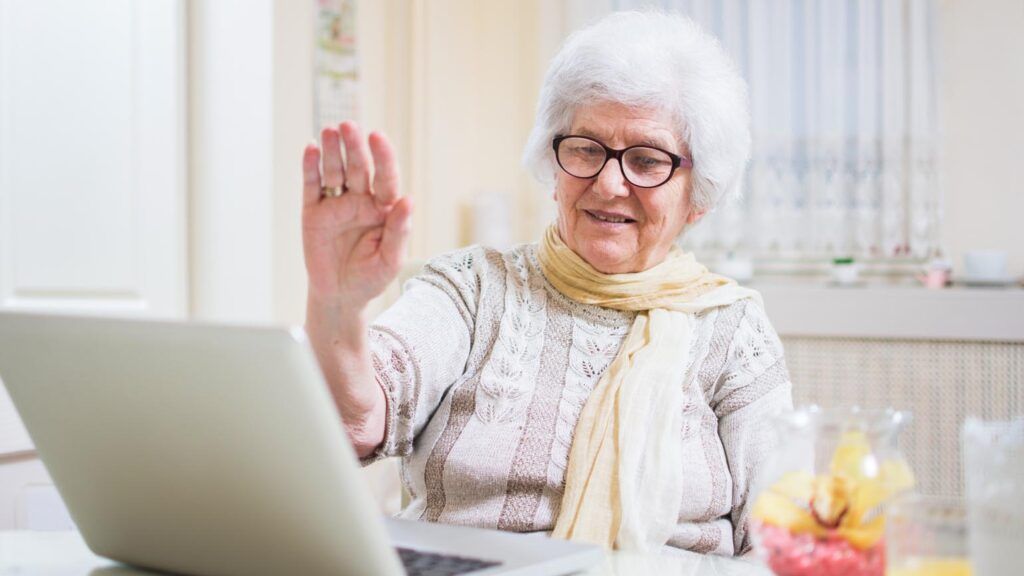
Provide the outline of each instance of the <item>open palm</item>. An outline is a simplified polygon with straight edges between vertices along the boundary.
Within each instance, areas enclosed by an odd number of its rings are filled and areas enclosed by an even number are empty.
[[[328,126],[321,133],[323,152],[313,143],[306,147],[303,158],[304,186],[302,219],[304,252],[311,298],[349,310],[361,310],[373,298],[380,294],[397,275],[401,267],[412,208],[410,198],[400,196],[398,169],[393,149],[385,136],[374,132],[365,140],[354,123],[345,122],[337,129]],[[336,197],[326,193],[338,186],[345,191]]]

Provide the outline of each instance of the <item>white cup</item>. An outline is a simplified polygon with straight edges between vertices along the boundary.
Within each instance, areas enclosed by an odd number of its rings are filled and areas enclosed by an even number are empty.
[[[841,264],[834,264],[831,269],[831,274],[833,282],[837,285],[844,286],[850,286],[856,284],[859,279],[859,265],[855,263],[845,263]]]
[[[967,278],[974,280],[1004,280],[1008,275],[1007,252],[1000,250],[975,250],[964,253],[965,271]]]

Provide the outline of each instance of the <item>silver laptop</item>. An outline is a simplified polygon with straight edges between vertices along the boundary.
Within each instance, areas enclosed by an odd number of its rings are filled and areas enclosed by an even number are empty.
[[[383,518],[367,487],[317,363],[301,330],[0,313],[0,376],[85,541],[95,553],[132,565],[195,575],[325,574],[343,575],[456,574],[566,574],[592,566],[604,557],[600,548],[529,535]]]

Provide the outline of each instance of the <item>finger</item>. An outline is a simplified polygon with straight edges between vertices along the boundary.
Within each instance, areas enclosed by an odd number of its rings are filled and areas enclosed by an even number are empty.
[[[369,135],[369,145],[375,168],[375,173],[373,183],[373,192],[378,203],[385,206],[393,204],[400,197],[398,166],[394,151],[386,136],[375,131]]]
[[[356,193],[371,193],[370,185],[372,177],[369,152],[366,141],[362,136],[361,132],[356,124],[352,122],[343,122],[340,126],[341,137],[344,143],[347,163],[346,168],[346,184],[349,191]]]
[[[319,201],[321,194],[320,151],[315,142],[311,142],[305,147],[302,160],[303,178],[303,202],[305,206],[314,205]]]
[[[396,202],[390,211],[386,219],[383,234],[380,245],[381,257],[386,264],[395,270],[399,270],[402,263],[411,225],[412,201],[411,197],[403,197]]]
[[[323,163],[323,186],[330,187],[335,187],[342,186],[345,178],[345,174],[341,150],[339,134],[338,130],[333,127],[325,127],[321,133],[321,138],[323,149],[322,157]]]

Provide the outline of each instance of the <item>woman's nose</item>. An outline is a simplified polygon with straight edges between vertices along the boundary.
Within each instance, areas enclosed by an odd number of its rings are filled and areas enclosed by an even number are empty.
[[[628,196],[630,192],[629,186],[622,173],[618,160],[614,158],[610,158],[598,174],[592,187],[594,191],[601,196],[608,197]]]

